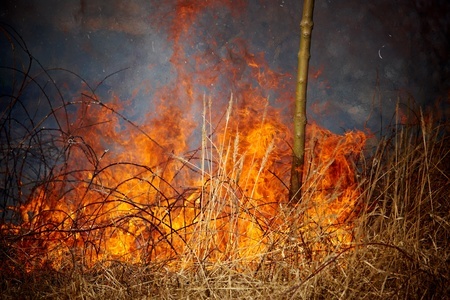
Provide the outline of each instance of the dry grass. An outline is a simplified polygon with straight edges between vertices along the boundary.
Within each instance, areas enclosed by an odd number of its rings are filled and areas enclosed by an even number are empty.
[[[310,234],[310,240],[300,242],[273,241],[272,253],[259,253],[253,266],[238,259],[214,262],[197,257],[197,263],[177,268],[171,263],[128,264],[123,262],[100,263],[88,269],[75,267],[65,270],[39,269],[29,273],[1,274],[2,299],[29,298],[66,299],[274,299],[444,299],[449,293],[450,246],[449,161],[448,129],[422,117],[416,126],[397,125],[391,135],[380,140],[374,154],[362,159],[364,166],[359,176],[362,193],[359,199],[362,208],[355,222],[353,243],[340,247],[333,245],[325,246],[327,253],[314,260],[309,260],[299,253],[314,242]],[[5,245],[2,249],[2,262],[13,258],[7,254],[9,250]],[[204,217],[208,221],[215,216],[209,215]],[[207,222],[198,222],[207,227]]]
[[[68,137],[64,122],[68,121],[71,105],[85,110],[87,104],[106,111],[135,130],[153,143],[151,136],[95,97],[95,88],[83,101],[67,102],[61,98],[58,107],[49,96],[48,87],[39,85],[40,80],[28,76],[29,71],[10,68],[24,84],[5,99],[10,104],[1,113],[1,135],[2,193],[3,197],[0,242],[0,294],[2,299],[444,299],[450,292],[449,272],[450,266],[450,159],[449,124],[421,114],[404,125],[397,119],[389,134],[377,141],[374,149],[368,149],[365,156],[353,156],[357,178],[356,204],[351,204],[351,223],[329,224],[322,221],[327,217],[322,205],[330,205],[342,195],[341,186],[351,178],[337,178],[332,189],[322,190],[318,188],[326,178],[317,174],[335,167],[336,156],[318,163],[313,159],[317,154],[316,141],[310,138],[307,186],[301,203],[289,203],[277,189],[276,200],[270,192],[283,184],[287,174],[278,172],[277,166],[289,170],[288,162],[280,158],[288,152],[280,147],[278,124],[271,124],[268,107],[255,119],[245,120],[257,129],[266,128],[272,134],[262,135],[233,124],[233,112],[239,112],[232,99],[219,129],[212,118],[213,104],[205,100],[201,145],[193,154],[173,155],[159,165],[160,169],[177,171],[168,175],[144,164],[112,161],[102,166],[109,154],[98,155],[97,147],[81,134]],[[107,238],[132,235],[130,224],[138,224],[145,229],[133,237],[145,236],[141,249],[148,249],[147,254],[129,263],[138,252],[127,253],[122,259],[104,256],[96,263],[89,263],[88,257],[102,254],[100,245],[108,245]],[[48,113],[33,119],[30,109],[17,95],[33,83],[40,87],[50,108]],[[17,206],[24,205],[23,192],[45,199],[35,214],[16,214]],[[62,201],[77,194],[87,198],[88,193],[96,201],[77,208],[77,216],[63,210]],[[63,162],[69,165],[78,150],[90,165],[81,169],[59,168]],[[109,179],[131,165],[135,173],[113,185]],[[187,186],[179,190],[179,175],[196,174],[198,181],[184,182]],[[44,206],[54,200],[54,187],[62,184],[66,189],[54,206]],[[120,204],[126,205],[121,214],[110,214],[99,209]],[[85,225],[102,216],[111,217],[94,229]],[[315,198],[318,193],[326,196],[320,204]],[[140,186],[145,186],[147,194],[135,192]],[[17,109],[28,118],[16,119]],[[251,151],[253,145],[264,146],[257,151]],[[95,214],[82,215],[93,207]],[[45,123],[58,124],[45,129]],[[163,151],[159,144],[155,151]],[[74,187],[81,183],[81,191]],[[96,122],[92,127],[104,125]]]

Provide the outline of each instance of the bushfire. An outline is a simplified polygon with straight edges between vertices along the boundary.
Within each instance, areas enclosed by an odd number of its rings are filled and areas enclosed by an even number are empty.
[[[55,141],[65,160],[54,167],[52,174],[31,192],[26,203],[17,207],[23,220],[19,225],[3,224],[2,231],[21,240],[13,244],[29,270],[47,263],[58,269],[74,259],[90,266],[99,261],[118,260],[130,262],[169,261],[189,262],[210,260],[215,261],[234,259],[253,261],[261,254],[271,250],[273,242],[322,230],[328,241],[339,247],[351,242],[352,219],[357,209],[358,192],[353,161],[362,150],[366,137],[362,132],[350,132],[343,136],[336,135],[313,124],[308,127],[308,155],[305,171],[304,200],[300,203],[289,203],[287,186],[290,167],[289,129],[280,122],[279,115],[268,107],[260,113],[247,106],[233,110],[234,99],[230,99],[230,105],[221,126],[213,126],[207,112],[213,108],[212,102],[205,101],[205,112],[201,132],[201,145],[195,150],[182,152],[189,142],[183,132],[169,134],[170,127],[162,121],[160,129],[153,124],[141,128],[147,135],[133,127],[126,130],[118,130],[120,121],[111,111],[98,104],[82,105],[71,129],[72,136]],[[166,137],[159,145],[147,136]],[[115,149],[107,151],[104,146],[108,143]],[[298,228],[289,228],[293,224],[298,224]],[[303,233],[296,232],[301,226]]]
[[[305,240],[317,235],[324,238],[316,241],[312,250],[320,250],[322,242],[341,248],[352,241],[352,221],[357,213],[359,192],[355,178],[355,163],[365,144],[367,136],[362,132],[349,132],[344,135],[336,135],[312,123],[308,124],[307,152],[302,201],[293,203],[287,198],[290,166],[292,156],[290,118],[285,116],[294,99],[286,89],[284,78],[291,76],[270,70],[263,53],[251,53],[240,36],[232,38],[217,53],[198,51],[188,42],[195,29],[194,25],[202,10],[211,9],[210,5],[190,5],[188,1],[179,1],[170,32],[173,48],[170,60],[177,78],[155,91],[152,107],[143,119],[130,121],[126,116],[133,114],[132,99],[124,99],[112,93],[108,99],[101,98],[86,85],[73,99],[66,99],[62,108],[51,110],[56,120],[63,120],[55,130],[34,129],[43,133],[40,145],[46,172],[31,188],[22,188],[20,204],[9,208],[21,216],[19,222],[2,224],[1,229],[16,259],[24,264],[27,272],[45,266],[62,269],[78,264],[89,267],[97,263],[117,260],[133,263],[165,262],[169,265],[180,266],[197,262],[238,260],[250,263],[260,260],[264,253],[280,251],[287,244],[301,246]],[[278,96],[277,105],[270,105],[270,94]],[[305,259],[312,259],[311,255],[304,254]]]

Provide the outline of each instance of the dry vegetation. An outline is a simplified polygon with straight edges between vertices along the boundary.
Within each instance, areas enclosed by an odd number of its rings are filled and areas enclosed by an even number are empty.
[[[308,213],[304,205],[287,204],[282,212],[287,223],[278,228],[267,227],[265,251],[244,257],[232,254],[243,249],[232,247],[228,256],[213,260],[206,250],[215,251],[214,238],[203,237],[205,245],[186,242],[190,251],[179,252],[178,257],[168,256],[166,260],[129,263],[118,260],[100,261],[91,266],[84,265],[81,257],[69,251],[58,269],[45,262],[30,271],[24,264],[29,248],[21,248],[22,241],[38,235],[39,228],[34,232],[18,232],[15,222],[20,222],[13,213],[11,199],[20,199],[16,178],[21,178],[29,184],[45,185],[50,177],[36,169],[42,168],[51,173],[67,152],[48,139],[64,133],[42,128],[36,120],[30,122],[16,119],[13,107],[26,106],[17,91],[24,91],[23,85],[10,95],[2,95],[1,101],[10,105],[1,111],[1,151],[0,155],[2,188],[0,251],[0,291],[2,299],[336,299],[445,299],[450,292],[449,272],[450,266],[450,149],[448,120],[432,120],[432,115],[423,115],[420,110],[403,125],[396,119],[389,134],[374,142],[375,146],[356,161],[359,194],[351,230],[353,238],[351,242],[336,239],[337,231],[310,226],[302,216]],[[233,160],[222,157],[238,157],[239,141],[236,137],[231,144],[216,144],[205,126],[202,131],[203,143],[195,157],[200,163],[195,163],[193,158],[179,158],[182,169],[191,164],[198,167],[206,185],[198,189],[207,192],[207,205],[197,223],[200,229],[212,235],[218,232],[207,224],[214,224],[220,201],[231,203],[231,199],[242,201],[250,199],[251,189],[244,190],[232,181],[240,172],[239,168],[227,166]],[[239,214],[234,215],[232,211],[240,207],[229,204],[228,208],[229,231],[237,230]],[[70,104],[63,101],[61,107],[54,107],[43,119],[62,118],[56,111],[65,109]],[[265,156],[255,167],[259,173],[264,172],[267,161]],[[22,70],[23,82],[30,82],[27,71]],[[265,153],[273,151],[273,144],[268,143]],[[213,168],[210,161],[219,161],[223,164]],[[315,193],[305,193],[304,204],[311,200],[306,197]],[[263,221],[261,216],[256,216],[256,222]],[[155,221],[147,216],[146,222],[150,223]],[[32,121],[32,113],[24,108]],[[34,181],[28,177],[38,174]],[[135,213],[129,218],[143,215]],[[27,130],[16,130],[17,126]]]

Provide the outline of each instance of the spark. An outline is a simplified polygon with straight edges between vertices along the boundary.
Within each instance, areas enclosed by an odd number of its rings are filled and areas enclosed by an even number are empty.
[[[385,47],[385,45],[381,45],[383,46],[378,50],[378,55],[380,59],[384,59],[383,58],[381,55],[381,49]]]

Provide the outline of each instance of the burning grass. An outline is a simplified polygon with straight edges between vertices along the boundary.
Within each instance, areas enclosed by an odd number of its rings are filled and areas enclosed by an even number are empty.
[[[173,195],[168,192],[176,189],[170,182],[162,179],[156,185],[157,175],[138,164],[138,173],[110,187],[100,175],[116,165],[110,164],[94,171],[104,190],[91,179],[78,180],[84,189],[81,193],[74,186],[75,180],[69,181],[73,191],[83,195],[93,190],[98,197],[78,208],[78,212],[91,211],[81,218],[72,217],[59,198],[56,204],[49,203],[56,187],[64,181],[56,174],[34,183],[38,186],[29,201],[14,209],[22,211],[22,221],[10,222],[4,217],[2,225],[2,298],[103,298],[126,299],[135,298],[188,299],[224,298],[228,299],[345,298],[441,298],[449,293],[449,164],[448,127],[421,116],[417,125],[398,124],[392,128],[392,134],[379,140],[372,155],[358,156],[352,164],[348,151],[345,163],[336,163],[338,145],[346,143],[346,137],[338,138],[331,155],[322,161],[313,160],[325,150],[319,148],[327,142],[318,140],[338,137],[324,131],[310,140],[308,178],[304,201],[294,205],[282,197],[268,202],[275,195],[269,194],[263,203],[256,201],[264,196],[259,186],[282,182],[283,174],[277,173],[270,161],[276,152],[274,139],[262,142],[264,146],[262,153],[250,153],[251,164],[244,168],[242,149],[246,143],[240,132],[231,130],[229,121],[215,143],[206,128],[212,124],[204,120],[202,145],[195,154],[170,157],[180,173],[183,167],[195,172],[203,183],[178,189],[181,193]],[[349,178],[327,178],[336,164],[352,170],[357,179],[349,185]],[[136,195],[131,191],[139,184],[158,186],[158,190],[147,192],[144,196],[153,199],[146,204],[140,201],[141,190]],[[139,252],[144,248],[126,244],[130,235],[135,243],[141,235],[146,256]],[[101,220],[106,215],[106,220],[85,227],[89,219]],[[341,186],[352,187],[351,195]],[[265,128],[263,119],[256,128]],[[153,228],[153,235],[142,233]],[[133,232],[132,224],[142,229]],[[34,203],[40,196],[45,201]],[[64,170],[67,177],[73,170]],[[170,189],[162,191],[165,183]],[[120,161],[117,166],[129,165]],[[205,112],[212,107],[205,104]]]
[[[269,106],[263,97],[252,97],[251,91],[242,102],[231,97],[223,117],[213,100],[203,99],[202,122],[198,129],[199,146],[189,151],[189,137],[194,136],[192,121],[184,119],[181,110],[160,107],[161,117],[139,127],[122,115],[121,101],[114,97],[105,102],[96,95],[96,89],[84,83],[81,92],[69,100],[65,99],[47,69],[41,73],[47,79],[29,76],[30,70],[6,69],[15,73],[13,90],[1,99],[5,104],[1,117],[1,165],[2,193],[0,249],[1,263],[0,286],[2,298],[165,299],[259,299],[444,298],[449,292],[449,160],[448,125],[423,114],[402,123],[397,119],[390,134],[375,142],[374,150],[366,146],[367,135],[361,132],[350,132],[340,137],[313,124],[309,124],[303,200],[299,203],[289,202],[287,187],[291,158],[289,129],[282,122],[278,112]],[[32,84],[43,96],[38,109],[21,98]],[[49,96],[51,91],[60,96],[54,99]]]

